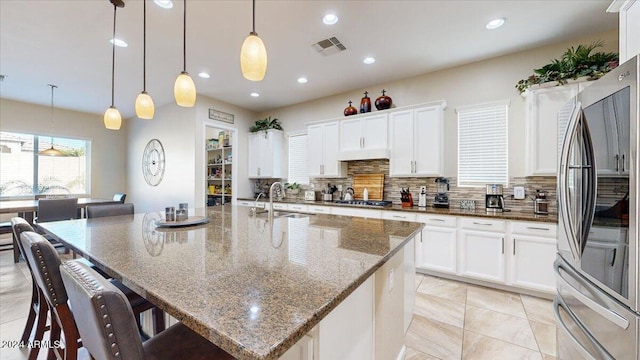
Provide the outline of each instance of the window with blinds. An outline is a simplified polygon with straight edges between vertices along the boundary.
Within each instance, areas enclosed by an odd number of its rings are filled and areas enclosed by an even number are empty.
[[[288,141],[288,157],[289,161],[288,168],[288,182],[291,183],[295,182],[299,184],[309,184],[308,168],[307,161],[307,134],[299,134],[297,135],[290,135]]]
[[[507,139],[508,131],[507,120],[509,101],[495,102],[461,107],[456,110],[458,114],[458,186],[484,186],[488,184],[499,184],[508,185],[508,143]]]

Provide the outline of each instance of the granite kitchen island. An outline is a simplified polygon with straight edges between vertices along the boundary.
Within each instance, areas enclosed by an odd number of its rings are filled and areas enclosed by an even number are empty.
[[[338,359],[392,359],[403,353],[402,339],[411,317],[413,302],[413,244],[423,225],[409,222],[327,215],[298,215],[269,218],[266,214],[251,216],[247,207],[226,206],[190,211],[209,218],[208,224],[181,228],[158,228],[155,223],[162,218],[160,213],[64,221],[42,224],[42,228],[83,256],[209,340],[239,359]]]

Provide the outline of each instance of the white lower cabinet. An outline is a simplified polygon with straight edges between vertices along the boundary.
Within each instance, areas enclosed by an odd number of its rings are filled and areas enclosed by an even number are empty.
[[[452,274],[456,273],[457,236],[456,221],[456,217],[429,215],[418,215],[417,220],[425,225],[422,231],[422,236],[419,244],[416,248],[416,267]]]
[[[511,247],[510,285],[535,290],[551,293],[555,292],[556,287],[553,266],[556,257],[557,249],[556,242],[557,226],[554,224],[545,224],[521,222],[512,222],[510,239]]]
[[[460,262],[460,275],[472,278],[500,283],[504,283],[506,279],[505,272],[505,237],[503,233],[495,233],[470,230],[460,230],[460,251],[458,255]]]

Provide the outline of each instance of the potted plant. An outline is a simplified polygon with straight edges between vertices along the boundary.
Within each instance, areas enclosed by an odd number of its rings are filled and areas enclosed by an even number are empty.
[[[250,127],[249,132],[253,133],[261,131],[265,131],[265,137],[268,129],[284,130],[276,117],[272,119],[269,115],[269,117],[262,119],[256,121],[255,124]]]
[[[286,183],[284,184],[286,189],[288,190],[286,191],[292,195],[298,195],[301,189],[301,186],[295,182],[293,183]]]
[[[587,77],[587,80],[595,80],[601,77],[606,73],[618,66],[618,54],[611,52],[606,53],[600,52],[592,53],[593,50],[603,46],[603,42],[599,41],[587,46],[581,45],[567,49],[560,59],[555,59],[550,63],[538,69],[534,69],[534,74],[525,79],[520,80],[515,86],[521,94],[532,85],[556,81],[558,85],[565,85],[569,79],[577,79],[581,77]]]

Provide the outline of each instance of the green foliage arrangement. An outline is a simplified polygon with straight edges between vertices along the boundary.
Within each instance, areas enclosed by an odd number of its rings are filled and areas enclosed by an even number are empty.
[[[550,63],[538,69],[534,69],[534,74],[525,79],[520,80],[515,87],[521,94],[532,85],[555,81],[560,85],[566,84],[568,79],[575,79],[586,76],[588,80],[595,80],[601,77],[605,74],[618,66],[618,54],[611,52],[606,53],[602,52],[591,53],[593,50],[604,45],[603,41],[598,41],[587,46],[579,44],[576,48],[572,47],[567,49],[560,59],[555,59]]]
[[[257,120],[254,125],[251,126],[249,130],[252,134],[253,133],[261,131],[265,131],[265,132],[270,129],[283,130],[282,127],[277,118],[273,118],[269,117],[268,118]]]

